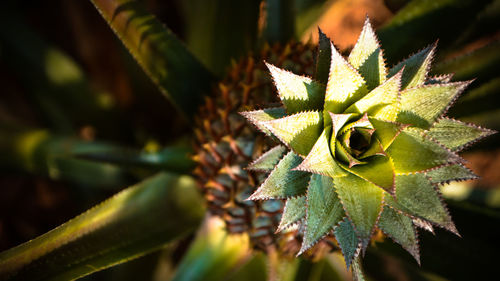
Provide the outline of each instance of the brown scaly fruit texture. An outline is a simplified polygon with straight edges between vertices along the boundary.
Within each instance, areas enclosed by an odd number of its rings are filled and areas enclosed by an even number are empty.
[[[281,200],[255,201],[245,201],[265,179],[265,175],[261,173],[257,174],[244,169],[254,159],[270,148],[273,143],[271,139],[267,138],[249,125],[239,113],[244,110],[253,109],[271,103],[279,103],[274,92],[274,86],[264,62],[265,61],[291,71],[309,76],[313,74],[315,46],[298,43],[290,43],[284,47],[277,45],[272,47],[266,46],[258,56],[245,58],[231,68],[226,78],[215,87],[212,94],[201,108],[196,118],[196,139],[194,160],[198,163],[195,174],[202,189],[210,212],[223,218],[229,233],[247,233],[254,248],[267,252],[273,249],[278,249],[280,253],[291,256],[298,252],[301,242],[301,229],[293,229],[285,233],[275,234],[284,205]],[[322,252],[331,250],[333,242],[327,239],[309,252],[309,257],[321,256]]]

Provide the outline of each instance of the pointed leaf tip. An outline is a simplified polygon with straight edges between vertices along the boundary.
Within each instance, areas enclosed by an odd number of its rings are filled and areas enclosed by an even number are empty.
[[[324,109],[334,113],[341,113],[351,104],[365,95],[367,91],[365,80],[352,65],[348,63],[336,49],[332,42],[330,43],[331,49],[331,60],[328,81],[326,89]]]
[[[404,67],[405,67],[403,74],[402,81],[402,85],[401,89],[412,88],[423,85],[426,82],[428,73],[430,69],[437,45],[437,41],[432,44],[412,55],[410,57],[399,63],[390,70],[388,76],[390,77],[394,75],[398,72]]]
[[[348,58],[348,62],[356,69],[357,69],[366,82],[368,89],[370,90],[381,84],[386,80],[387,72],[383,56],[383,52],[380,46],[379,41],[371,25],[369,18],[367,17],[364,24],[363,29],[355,45]]]
[[[387,206],[385,206],[380,218],[378,225],[380,229],[394,241],[399,244],[413,256],[420,266],[420,257],[417,234],[414,228],[412,219],[409,217],[402,214]]]
[[[275,66],[266,62],[265,63],[271,73],[278,92],[278,94],[288,113],[291,114],[309,110],[321,110],[322,108],[324,98],[325,86],[322,84],[307,77],[297,75],[293,73]]]
[[[335,237],[338,242],[342,252],[346,264],[346,268],[349,269],[352,263],[354,258],[360,253],[360,245],[361,243],[356,233],[352,223],[349,219],[346,218],[335,228],[334,233]]]
[[[273,170],[276,165],[282,157],[286,151],[286,147],[281,145],[278,145],[263,154],[255,160],[248,165],[247,170],[262,171],[269,171]]]
[[[304,237],[301,248],[298,255],[303,253],[314,245],[332,229],[344,216],[344,212],[342,206],[338,197],[334,190],[335,188],[332,180],[330,177],[314,174],[313,174],[310,181],[307,193],[307,204],[306,225]]]
[[[310,177],[310,174],[305,172],[291,170],[301,163],[302,159],[301,157],[290,151],[286,156],[281,159],[275,168],[261,185],[248,199],[253,200],[284,199],[296,196],[300,196],[305,194]]]

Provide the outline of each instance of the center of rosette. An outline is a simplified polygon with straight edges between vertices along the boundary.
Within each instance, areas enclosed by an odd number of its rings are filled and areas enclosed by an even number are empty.
[[[344,124],[338,123],[332,125],[336,126],[341,128],[333,131],[330,142],[330,148],[336,160],[349,166],[349,167],[366,164],[369,159],[369,157],[377,155],[384,155],[379,142],[374,135],[375,129],[366,114],[357,118],[352,115],[348,118],[346,118]]]

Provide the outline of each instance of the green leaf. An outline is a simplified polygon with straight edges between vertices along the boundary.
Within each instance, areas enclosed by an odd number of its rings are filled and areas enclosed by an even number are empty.
[[[498,76],[498,65],[500,62],[500,56],[498,49],[500,46],[500,40],[497,40],[473,51],[443,62],[436,65],[432,70],[436,73],[454,73],[454,80],[466,80],[477,79],[477,83],[482,83]]]
[[[51,231],[28,242],[0,254],[0,278],[10,280],[72,280],[159,249],[167,243],[192,231],[200,222],[204,213],[202,200],[197,192],[194,181],[188,177],[178,177],[165,173],[161,173],[121,192],[86,212]]]
[[[338,242],[345,260],[347,269],[349,268],[354,258],[359,254],[358,249],[359,251],[360,242],[352,223],[349,219],[345,218],[334,231],[335,237]]]
[[[354,117],[355,117],[355,114],[347,113],[349,114],[335,114],[331,112],[329,112],[330,117],[332,124],[332,139],[336,139],[339,134],[340,130],[344,127],[344,125]],[[331,145],[332,153],[334,152],[334,147],[335,146]]]
[[[326,85],[328,81],[329,73],[330,69],[331,57],[332,50],[331,49],[332,45],[330,39],[318,28],[319,37],[318,52],[316,62],[315,79],[321,83]]]
[[[424,136],[421,130],[413,128],[407,128],[401,132],[391,145],[386,151],[393,161],[396,173],[395,174],[420,172],[434,168],[446,164],[460,162],[460,158],[455,154]]]
[[[324,99],[325,86],[307,77],[296,75],[288,71],[276,67],[270,64],[266,63],[266,65],[270,71],[278,91],[279,96],[286,109],[287,113],[291,114],[309,110],[321,110]]]
[[[459,95],[472,81],[467,81],[463,82],[458,82],[443,84],[432,84],[406,90],[401,93],[401,111],[398,117],[397,121],[408,124],[412,124],[421,128],[428,129],[436,120],[436,119],[444,114]]]
[[[295,17],[294,0],[268,0],[265,2],[266,6],[266,24],[264,32],[265,37],[267,42],[274,43],[279,42],[284,44],[288,42],[292,39],[295,33]]]
[[[430,69],[435,50],[437,46],[437,42],[427,47],[394,66],[389,72],[389,78],[395,75],[402,70],[403,70],[401,81],[401,90],[408,89],[424,85],[427,78],[428,73]]]
[[[392,194],[393,194],[395,186],[395,170],[394,165],[389,157],[383,156],[374,156],[374,157],[364,160],[368,163],[362,165],[358,165],[351,167],[345,167],[343,168],[363,179],[379,187]]]
[[[362,242],[362,250],[367,247],[376,223],[382,210],[383,202],[383,190],[371,183],[354,175],[348,175],[348,176],[336,178],[333,179],[334,185],[344,208],[349,218],[354,224],[356,231]]]
[[[453,165],[449,165],[437,168],[427,172],[426,173],[432,183],[439,184],[449,183],[451,181],[456,181],[471,180],[479,178],[476,174],[466,167],[461,164],[455,164]]]
[[[476,114],[480,114],[486,112],[490,110],[495,110],[499,108],[498,102],[498,98],[500,91],[500,75],[488,81],[469,91],[462,97],[458,99],[456,104],[452,107],[447,115],[456,117],[469,116]]]
[[[366,280],[363,273],[361,265],[361,261],[359,257],[354,258],[352,265],[353,281],[364,281]]]
[[[468,25],[477,20],[477,14],[492,0],[412,0],[405,6],[381,28],[378,29],[378,35],[385,49],[386,58],[397,59],[407,54],[408,50],[412,50],[416,46],[422,46],[439,38],[440,45],[446,47],[453,45],[462,34]]]
[[[365,96],[346,109],[345,113],[359,113],[361,114],[366,113],[371,117],[377,118],[381,120],[390,121],[395,121],[398,113],[399,106],[391,106],[398,102],[400,86],[401,86],[401,78],[402,72],[400,71],[382,84],[374,89]]]
[[[278,164],[262,184],[247,200],[283,199],[303,195],[306,193],[308,183],[310,178],[310,174],[305,172],[291,170],[296,167],[302,162],[302,158],[291,151],[278,163]]]
[[[370,118],[370,121],[375,129],[374,135],[380,142],[385,151],[393,142],[396,138],[408,125],[399,123],[379,120],[375,118]]]
[[[287,148],[281,145],[278,145],[263,154],[258,158],[251,163],[249,165],[246,169],[250,170],[261,171],[272,171],[275,167],[284,154]]]
[[[310,152],[299,166],[294,169],[319,174],[331,177],[335,177],[344,176],[347,174],[346,171],[341,168],[333,158],[330,151],[328,135],[329,137],[331,134],[331,126],[325,128],[313,147]]]
[[[348,58],[349,63],[356,69],[357,69],[366,82],[368,90],[371,90],[381,84],[386,80],[387,72],[383,55],[378,39],[371,25],[368,16],[365,21],[363,29],[359,37]]]
[[[88,124],[96,128],[101,137],[110,135],[120,129],[127,130],[125,126],[126,121],[120,119],[113,106],[113,97],[99,93],[91,86],[81,66],[67,54],[40,37],[41,33],[36,33],[23,19],[23,15],[7,5],[0,12],[0,21],[1,25],[10,27],[0,30],[0,43],[2,47],[2,62],[14,73],[28,95],[28,103],[36,104],[37,118],[43,119],[43,123],[59,133],[76,134],[77,127],[83,124]],[[103,97],[110,99],[111,103],[102,103]]]
[[[160,10],[168,15],[175,15],[169,13],[177,13],[176,8],[178,7],[182,9],[183,15],[179,15],[182,22],[182,34],[187,46],[193,53],[198,58],[212,71],[218,75],[224,75],[232,60],[246,55],[255,47],[257,39],[260,0],[252,0],[241,2],[237,2],[230,0],[213,0],[209,2],[202,0],[184,0],[174,4],[165,6],[165,10]]]
[[[213,77],[187,49],[177,37],[145,9],[142,2],[127,0],[91,0],[103,17],[144,70],[158,87],[182,112],[189,120],[196,113],[201,102],[203,94],[210,91],[211,84]]]
[[[378,225],[381,230],[387,235],[392,238],[395,242],[399,244],[412,255],[420,265],[420,258],[417,233],[415,229],[411,218],[399,213],[393,209],[387,206],[385,206],[380,218]]]
[[[324,236],[333,229],[336,224],[343,218],[345,214],[340,201],[336,193],[332,178],[325,176],[313,174],[311,178],[307,192],[307,204],[306,227],[304,237],[298,256],[310,248],[320,240]]]
[[[300,196],[292,198],[289,198],[286,202],[280,223],[278,227],[277,232],[279,232],[289,227],[303,219],[306,215],[306,206],[307,202],[305,194],[304,196]]]
[[[304,156],[308,154],[314,145],[320,135],[323,128],[323,120],[322,113],[315,111],[311,111],[309,112],[304,112],[269,121],[263,122],[264,125],[281,141],[297,153]]]
[[[241,112],[239,113],[243,116],[260,130],[266,134],[271,136],[271,133],[264,124],[264,122],[281,118],[286,115],[285,109],[280,107],[275,108],[271,108],[260,110]]]
[[[471,124],[464,123],[460,121],[444,117],[433,124],[433,125],[427,133],[429,137],[453,151],[460,151],[474,142],[482,138],[486,137],[495,133],[494,131]]]
[[[458,233],[444,204],[441,200],[435,185],[431,183],[427,177],[423,174],[414,174],[410,175],[400,175],[396,176],[396,200],[389,196],[385,196],[386,204],[408,215],[423,219],[446,229],[458,235]]]
[[[331,62],[329,76],[325,96],[325,101],[324,110],[334,113],[341,113],[353,103],[363,97],[367,92],[366,84],[363,78],[342,56],[331,42]]]
[[[248,240],[245,236],[231,235],[224,229],[224,223],[220,218],[213,217],[206,219],[189,248],[178,265],[174,275],[170,280],[177,281],[217,281],[226,277],[238,267],[248,261],[251,254]]]

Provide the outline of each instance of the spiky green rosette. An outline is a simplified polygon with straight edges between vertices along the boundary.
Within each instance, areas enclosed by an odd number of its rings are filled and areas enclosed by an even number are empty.
[[[419,262],[419,252],[416,226],[431,230],[435,225],[459,235],[439,192],[437,185],[451,181],[477,178],[473,172],[463,166],[463,160],[456,153],[476,140],[492,133],[492,131],[445,117],[447,109],[470,82],[450,82],[451,76],[427,77],[436,46],[432,45],[418,52],[390,69],[386,67],[382,51],[375,33],[367,19],[359,38],[347,59],[341,56],[329,39],[320,31],[319,51],[314,79],[298,75],[268,64],[283,106],[240,113],[260,130],[282,142],[255,160],[247,169],[270,172],[269,176],[248,200],[285,199],[286,203],[278,231],[297,224],[305,226],[305,234],[299,254],[303,253],[324,237],[333,233],[341,248],[348,268],[354,260],[355,273],[359,268],[359,252],[364,253],[375,231],[379,229],[413,255]]]

